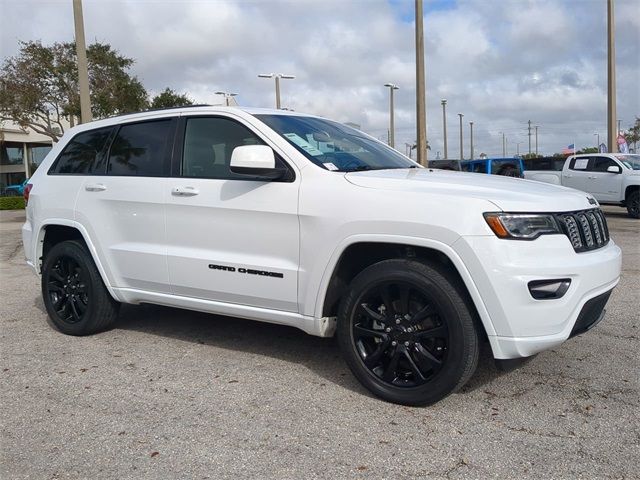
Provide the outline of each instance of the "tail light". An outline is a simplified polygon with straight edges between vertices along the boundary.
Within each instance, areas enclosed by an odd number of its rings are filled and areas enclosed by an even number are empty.
[[[25,207],[27,206],[29,198],[30,192],[33,186],[33,185],[29,183],[27,184],[26,184],[24,188],[23,195],[25,203]]]

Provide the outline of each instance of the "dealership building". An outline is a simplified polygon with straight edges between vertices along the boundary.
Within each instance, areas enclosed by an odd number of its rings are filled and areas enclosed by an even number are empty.
[[[8,122],[1,122],[0,127],[0,194],[6,186],[19,184],[31,176],[52,148],[53,142],[50,137]]]

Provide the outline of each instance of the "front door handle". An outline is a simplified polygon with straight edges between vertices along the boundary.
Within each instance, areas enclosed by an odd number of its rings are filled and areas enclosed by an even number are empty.
[[[107,188],[104,184],[98,183],[93,183],[85,185],[85,190],[91,192],[96,192],[103,191],[107,190]]]
[[[199,190],[197,188],[188,186],[181,186],[177,187],[172,188],[172,195],[179,196],[194,196],[199,194]]]

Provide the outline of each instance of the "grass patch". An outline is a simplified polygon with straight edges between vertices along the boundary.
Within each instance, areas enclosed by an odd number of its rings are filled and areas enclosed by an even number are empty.
[[[7,197],[0,197],[0,210],[17,210],[26,208],[25,207],[24,197],[14,196]]]

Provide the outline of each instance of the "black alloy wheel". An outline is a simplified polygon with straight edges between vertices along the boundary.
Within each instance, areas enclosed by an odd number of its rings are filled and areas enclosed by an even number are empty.
[[[449,342],[448,329],[437,306],[427,291],[406,282],[387,281],[371,287],[357,301],[358,305],[353,320],[353,341],[363,363],[370,371],[384,382],[397,387],[414,387],[425,383],[440,371],[446,359]]]
[[[353,279],[340,305],[337,322],[337,332],[339,345],[346,362],[357,379],[374,394],[388,401],[406,405],[428,405],[436,402],[463,386],[474,372],[478,361],[479,339],[474,320],[475,312],[460,280],[447,268],[437,263],[412,259],[389,259],[372,265],[366,268]]]
[[[120,305],[111,295],[105,286],[93,259],[84,243],[78,240],[68,240],[56,244],[46,253],[42,268],[42,296],[51,323],[63,333],[71,335],[87,335],[107,329],[116,321]]]
[[[49,278],[46,287],[50,302],[59,320],[63,322],[73,324],[81,321],[87,311],[90,299],[87,273],[78,263],[74,258],[67,256],[60,256],[49,273]]]

